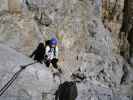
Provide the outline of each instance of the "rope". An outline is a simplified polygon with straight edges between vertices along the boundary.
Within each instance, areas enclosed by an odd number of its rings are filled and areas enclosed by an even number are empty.
[[[48,92],[43,92],[42,95],[47,94],[56,95],[54,93]]]
[[[0,95],[1,97],[4,93],[12,84],[17,78],[22,71],[29,66],[34,64],[38,62],[34,62],[26,65],[22,65],[20,70],[17,71],[12,77],[3,87],[3,88],[0,89]]]

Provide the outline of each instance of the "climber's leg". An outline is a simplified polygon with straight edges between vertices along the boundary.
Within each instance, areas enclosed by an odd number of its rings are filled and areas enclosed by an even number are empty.
[[[50,61],[46,61],[45,63],[47,68],[48,67],[50,66]]]
[[[58,69],[58,64],[57,66],[58,59],[55,59],[55,58],[51,60],[51,62],[54,68]]]
[[[58,69],[59,72],[62,73],[61,67],[60,69],[57,63],[58,61],[58,59],[54,59],[56,58],[52,59],[52,61],[51,62],[54,68]]]

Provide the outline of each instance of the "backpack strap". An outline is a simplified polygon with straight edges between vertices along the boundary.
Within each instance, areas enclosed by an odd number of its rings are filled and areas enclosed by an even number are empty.
[[[56,47],[53,48],[54,50],[54,56],[56,56]],[[50,53],[52,50],[52,48],[50,45]]]

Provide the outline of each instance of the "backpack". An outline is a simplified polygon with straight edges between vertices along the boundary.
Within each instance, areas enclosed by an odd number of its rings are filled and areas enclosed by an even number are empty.
[[[70,82],[67,81],[65,82],[64,83],[59,85],[59,87],[56,92],[55,95],[55,100],[75,100],[78,94],[77,89],[76,82],[74,82],[70,81]]]

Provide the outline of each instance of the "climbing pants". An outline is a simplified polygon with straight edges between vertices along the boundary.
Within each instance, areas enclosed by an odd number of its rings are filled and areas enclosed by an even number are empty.
[[[53,59],[49,61],[48,59],[45,63],[47,67],[49,67],[51,62],[53,66],[53,67],[57,69],[58,68],[57,61],[58,63],[58,59],[53,58]]]

